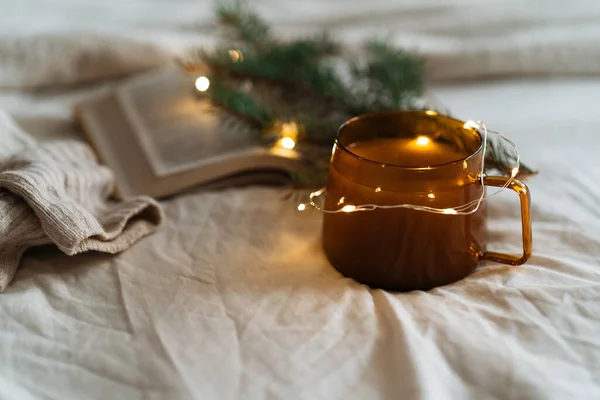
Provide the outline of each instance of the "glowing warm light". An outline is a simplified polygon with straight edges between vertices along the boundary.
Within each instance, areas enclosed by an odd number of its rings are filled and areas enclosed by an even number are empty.
[[[468,166],[467,162],[465,159],[462,164],[464,170],[466,170]]]
[[[232,49],[228,51],[228,52],[233,62],[235,63],[243,60],[243,54],[241,51],[234,49]]]
[[[195,85],[198,91],[204,92],[205,91],[209,88],[210,84],[210,82],[208,78],[204,76],[200,76],[202,77],[197,78],[195,82]]]
[[[378,186],[375,190],[375,192],[381,192],[381,188],[379,187]]]
[[[518,174],[519,170],[519,169],[520,168],[516,167],[512,169],[511,177],[514,178]]]
[[[278,122],[276,124],[276,128],[281,138],[278,140],[277,145],[286,149],[290,150],[296,147],[296,140],[298,136],[298,125],[294,122],[284,123]]]
[[[298,208],[297,206],[298,211],[304,211],[306,209],[306,205],[302,203],[298,205]]]
[[[446,208],[448,209],[444,209],[443,212],[445,214],[457,214],[457,211],[451,208]]]
[[[424,136],[419,136],[416,141],[417,145],[424,146],[428,144],[429,144],[430,140],[428,137]]]
[[[426,109],[425,114],[432,116],[435,116],[439,114],[435,111],[431,110],[427,110]]]
[[[293,138],[297,137],[298,133],[298,125],[294,122],[291,122],[287,123],[283,123],[281,126],[281,130],[280,132],[282,137],[289,137]]]
[[[428,198],[432,199],[436,199],[434,198],[436,197],[434,193],[430,193],[426,196],[428,196]]]
[[[338,205],[343,204],[345,201],[345,197],[341,197],[338,202]]]
[[[465,129],[474,129],[478,128],[479,125],[475,122],[470,120],[466,122],[465,123],[463,126]]]
[[[356,206],[352,205],[347,205],[342,208],[343,213],[344,212],[352,212],[356,210]]]
[[[317,197],[324,193],[325,189],[326,188],[322,188],[319,190],[311,193],[309,197],[311,200],[315,197]]]
[[[296,143],[293,138],[287,137],[285,137],[280,140],[280,144],[283,148],[290,149],[290,150],[294,148],[296,144]]]

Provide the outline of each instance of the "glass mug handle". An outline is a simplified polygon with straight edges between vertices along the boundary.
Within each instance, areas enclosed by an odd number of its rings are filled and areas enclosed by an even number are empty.
[[[518,256],[494,252],[484,252],[482,260],[489,260],[515,266],[520,265],[525,263],[531,255],[532,251],[532,231],[530,214],[530,195],[528,187],[519,180],[513,179],[508,188],[512,189],[519,195],[521,210],[522,229],[523,251],[523,256]],[[483,179],[486,186],[503,187],[508,181],[509,177],[487,176]]]

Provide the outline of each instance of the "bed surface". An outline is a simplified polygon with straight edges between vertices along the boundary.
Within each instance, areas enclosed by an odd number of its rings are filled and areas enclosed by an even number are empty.
[[[468,398],[545,399],[600,398],[600,192],[599,77],[513,77],[509,79],[432,83],[428,94],[461,119],[480,119],[516,141],[525,160],[541,172],[527,182],[531,189],[534,242],[533,258],[521,268],[486,263],[464,281],[426,292],[390,293],[368,288],[343,277],[327,264],[319,244],[320,215],[312,212],[299,213],[284,191],[264,188],[239,189],[216,193],[192,192],[164,202],[167,219],[164,229],[116,257],[92,254],[69,257],[47,247],[27,255],[13,283],[0,297],[0,399],[126,398],[131,399],[342,399],[449,399]],[[182,46],[193,38],[188,31],[174,29],[175,23],[188,23],[192,2],[180,1],[181,9],[161,2],[129,2],[120,5],[124,21],[113,21],[117,8],[102,8],[99,2],[65,2],[63,11],[89,13],[98,7],[97,17],[116,24],[110,32]],[[46,138],[76,134],[69,107],[76,99],[100,88],[96,85],[57,92],[0,91],[0,106],[13,114],[24,128]],[[506,192],[489,203],[490,246],[499,251],[520,252],[520,219],[517,196]],[[56,11],[45,9],[23,27],[25,33],[81,28],[78,22],[58,21]],[[17,25],[17,18],[38,2],[28,1],[10,11],[0,30],[5,34]],[[308,5],[297,19],[304,22],[310,15]],[[268,11],[270,2],[261,1],[257,7]],[[160,13],[167,9],[175,12],[163,20]],[[363,12],[356,2],[353,15]]]

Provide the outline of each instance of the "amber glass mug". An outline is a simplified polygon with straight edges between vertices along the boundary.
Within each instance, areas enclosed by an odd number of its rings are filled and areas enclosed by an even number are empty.
[[[529,190],[525,184],[515,179],[507,186],[519,195],[522,221],[523,254],[518,256],[486,251],[486,217],[485,202],[481,203],[477,211],[467,215],[453,214],[453,208],[480,198],[485,189],[481,184],[481,171],[483,152],[483,139],[480,133],[464,122],[432,112],[390,111],[369,114],[354,118],[342,125],[336,139],[327,180],[324,208],[330,211],[365,204],[387,205],[410,204],[448,210],[447,214],[433,213],[405,208],[377,209],[369,211],[325,213],[323,224],[323,243],[325,254],[332,265],[344,275],[371,286],[391,290],[425,290],[457,281],[469,275],[481,260],[489,260],[512,265],[521,265],[531,256],[532,244]],[[484,176],[484,186],[504,186],[510,178]]]

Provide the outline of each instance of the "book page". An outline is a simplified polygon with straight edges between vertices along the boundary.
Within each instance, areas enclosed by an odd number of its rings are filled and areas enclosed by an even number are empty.
[[[126,116],[131,123],[136,136],[156,176],[164,176],[198,167],[224,157],[232,157],[251,148],[254,152],[260,145],[259,136],[244,124],[223,110],[211,105],[208,100],[202,99],[197,95],[194,84],[195,77],[174,67],[144,76],[125,85],[117,90],[117,96]]]

